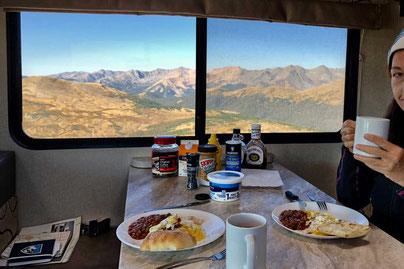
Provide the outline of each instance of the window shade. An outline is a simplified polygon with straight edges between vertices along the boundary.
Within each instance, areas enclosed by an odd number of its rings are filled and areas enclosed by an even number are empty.
[[[0,6],[6,11],[27,11],[60,12],[105,13],[146,15],[146,14],[192,16],[206,18],[223,18],[256,20],[325,26],[367,29],[378,29],[382,27],[381,6],[376,4],[368,3],[340,2],[313,0],[0,0]]]

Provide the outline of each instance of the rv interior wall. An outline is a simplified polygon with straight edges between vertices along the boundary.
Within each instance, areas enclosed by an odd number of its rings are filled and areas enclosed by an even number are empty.
[[[19,216],[20,226],[33,225],[70,217],[82,216],[84,224],[93,219],[101,220],[106,217],[111,217],[112,225],[117,225],[123,220],[126,192],[127,177],[131,156],[149,156],[150,148],[98,149],[62,150],[34,151],[25,149],[17,145],[11,138],[8,131],[6,55],[5,14],[0,11],[0,149],[16,151],[17,163],[17,193],[19,200]],[[382,116],[388,103],[391,99],[391,92],[386,72],[386,53],[397,34],[404,25],[403,20],[399,19],[397,2],[393,2],[390,9],[384,15],[384,21],[388,20],[383,29],[376,31],[363,31],[360,98],[358,109],[360,115]],[[269,145],[270,152],[274,153],[276,160],[301,176],[335,197],[335,180],[341,144],[307,144]]]

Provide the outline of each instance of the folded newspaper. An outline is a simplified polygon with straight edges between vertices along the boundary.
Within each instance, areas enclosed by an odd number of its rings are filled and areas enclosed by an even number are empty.
[[[69,219],[65,220],[42,225],[22,228],[20,232],[16,237],[1,254],[1,258],[8,259],[14,244],[16,243],[25,242],[54,239],[60,242],[60,248],[59,250],[50,262],[42,263],[43,264],[64,263],[68,261],[80,236],[81,217],[77,218]]]

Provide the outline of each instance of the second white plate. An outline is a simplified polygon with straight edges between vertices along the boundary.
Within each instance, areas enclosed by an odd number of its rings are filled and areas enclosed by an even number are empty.
[[[328,210],[326,212],[339,219],[350,222],[355,222],[362,225],[369,225],[367,218],[360,213],[354,210],[344,206],[333,204],[327,203]],[[307,234],[300,231],[290,229],[284,226],[279,220],[279,216],[283,210],[299,210],[300,208],[298,202],[292,202],[294,203],[289,203],[281,205],[275,208],[272,212],[272,217],[277,224],[286,229],[297,234],[308,237],[312,238],[321,239],[336,239],[342,237],[329,235],[330,236],[323,236],[311,234]],[[306,210],[311,210],[320,212],[320,211],[316,202],[306,202],[307,205]]]

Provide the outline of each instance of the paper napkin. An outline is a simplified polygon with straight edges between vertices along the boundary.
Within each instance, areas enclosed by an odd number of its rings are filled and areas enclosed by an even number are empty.
[[[283,185],[283,182],[278,171],[276,170],[253,169],[242,169],[241,173],[242,172],[245,176],[242,182],[242,186],[247,187],[279,187]]]

